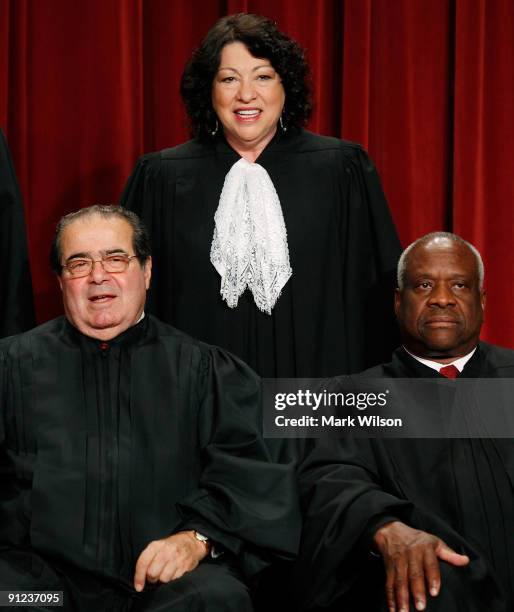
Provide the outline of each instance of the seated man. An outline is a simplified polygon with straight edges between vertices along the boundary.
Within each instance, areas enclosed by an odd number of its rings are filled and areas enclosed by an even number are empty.
[[[249,368],[226,352],[195,340],[143,313],[151,272],[151,259],[146,231],[135,214],[117,206],[92,206],[63,217],[58,226],[50,257],[62,291],[65,316],[0,342],[0,590],[48,590],[64,592],[64,609],[82,611],[230,610],[236,612],[252,609],[244,578],[266,566],[271,554],[294,555],[299,530],[299,514],[295,501],[294,474],[286,467],[271,462],[260,434],[260,381]]]
[[[307,511],[300,561],[298,565],[299,587],[307,609],[404,611],[410,610],[495,612],[513,610],[514,564],[514,494],[514,443],[507,439],[346,439],[322,441],[303,465],[301,487]],[[395,309],[404,345],[395,351],[391,362],[368,371],[363,376],[402,378],[451,377],[514,378],[514,352],[479,341],[485,303],[482,260],[477,250],[456,235],[440,232],[425,235],[407,248],[399,261]]]

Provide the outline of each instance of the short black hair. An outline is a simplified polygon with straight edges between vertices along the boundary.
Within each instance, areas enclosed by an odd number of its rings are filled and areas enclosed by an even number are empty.
[[[132,241],[134,252],[142,266],[146,263],[147,259],[151,256],[151,251],[150,242],[147,230],[140,218],[135,213],[117,205],[110,204],[108,205],[93,205],[68,214],[62,217],[57,224],[55,233],[50,250],[50,264],[54,272],[58,275],[62,273],[61,255],[61,241],[63,232],[65,228],[78,219],[90,217],[97,215],[106,218],[116,217],[127,221],[133,230]]]
[[[180,90],[189,118],[192,135],[204,139],[208,137],[216,124],[216,115],[212,106],[211,95],[213,80],[220,64],[222,48],[226,45],[233,42],[242,42],[254,57],[268,59],[280,77],[285,93],[285,104],[282,117],[285,128],[298,128],[305,124],[312,110],[310,79],[310,72],[303,50],[296,41],[284,35],[270,19],[254,14],[240,13],[221,18],[206,35],[199,48],[195,50],[182,75]]]

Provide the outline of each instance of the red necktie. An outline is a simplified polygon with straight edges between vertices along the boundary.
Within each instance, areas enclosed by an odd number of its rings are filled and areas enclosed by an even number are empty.
[[[442,367],[439,371],[439,373],[445,377],[452,379],[455,379],[459,374],[460,373],[458,369],[455,365],[451,364],[450,365]]]

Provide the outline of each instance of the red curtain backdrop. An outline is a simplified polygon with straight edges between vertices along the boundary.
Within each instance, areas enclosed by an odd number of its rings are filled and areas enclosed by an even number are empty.
[[[306,49],[313,73],[315,108],[309,128],[317,132],[359,141],[368,149],[378,167],[403,245],[429,231],[448,228],[474,243],[484,255],[489,300],[483,337],[514,348],[514,251],[511,246],[514,223],[514,5],[510,0],[79,0],[0,0],[0,121],[9,142],[24,199],[38,320],[43,321],[61,312],[59,297],[46,261],[55,222],[62,214],[89,204],[117,201],[138,154],[183,142],[188,135],[178,91],[180,76],[186,59],[217,17],[245,10],[273,18]]]

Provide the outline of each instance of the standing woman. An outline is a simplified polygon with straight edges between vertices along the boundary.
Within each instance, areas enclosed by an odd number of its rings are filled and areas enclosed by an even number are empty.
[[[264,377],[296,377],[328,376],[361,370],[388,357],[396,339],[392,311],[392,281],[400,246],[376,170],[364,150],[357,144],[314,134],[302,129],[311,111],[307,66],[302,49],[263,16],[240,14],[222,18],[215,24],[187,64],[182,77],[181,92],[190,120],[194,139],[177,147],[142,156],[127,184],[120,204],[138,213],[147,225],[152,239],[155,270],[148,308],[162,319],[203,340],[224,347],[240,357]]]

